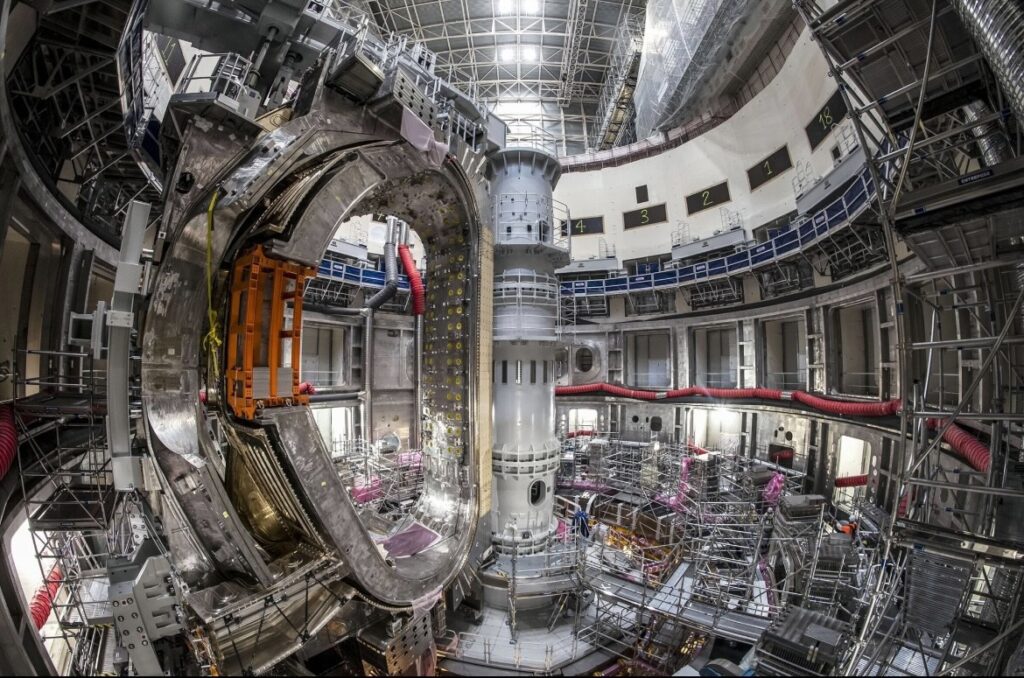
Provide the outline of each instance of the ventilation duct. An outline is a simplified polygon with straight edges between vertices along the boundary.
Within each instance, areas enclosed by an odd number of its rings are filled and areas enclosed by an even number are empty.
[[[951,0],[952,5],[987,59],[1006,95],[1019,124],[1024,121],[1024,4],[1017,0]]]
[[[985,166],[990,167],[1006,161],[1012,158],[1012,153],[1007,138],[1000,128],[993,122],[972,126],[972,133],[976,140],[982,155]],[[987,103],[981,100],[976,100],[962,107],[967,124],[974,124],[992,112]]]
[[[398,276],[396,251],[397,227],[389,216],[387,227],[387,235],[384,249],[385,271],[385,286],[364,303],[367,309],[376,310],[396,295],[398,284]]]

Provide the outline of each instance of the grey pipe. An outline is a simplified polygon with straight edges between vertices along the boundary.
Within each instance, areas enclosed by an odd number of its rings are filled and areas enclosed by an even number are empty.
[[[367,309],[376,310],[396,295],[398,284],[397,260],[396,249],[397,225],[389,219],[387,230],[387,238],[384,249],[385,269],[385,286],[364,303]]]
[[[1024,124],[1024,4],[1017,0],[951,0],[952,5],[970,34],[979,46],[1005,93],[1019,124]]]
[[[308,396],[309,402],[313,403],[332,402],[338,402],[356,400],[364,396],[365,391],[346,391],[348,392],[322,393],[316,393]]]
[[[996,123],[989,122],[971,127],[972,134],[975,138],[981,152],[982,159],[986,167],[990,167],[1006,161],[1013,157],[1007,137]],[[973,124],[992,113],[991,109],[987,103],[979,99],[972,102],[962,107],[962,111],[968,124]]]
[[[362,412],[363,418],[363,439],[371,443],[373,439],[372,430],[373,425],[372,398],[373,342],[373,311],[367,311],[364,332],[364,348],[363,385],[364,395]]]
[[[1018,289],[1024,289],[1024,263],[1021,263],[1016,266],[1016,278],[1017,276]],[[1018,330],[1021,335],[1024,335],[1024,309],[1023,309],[1018,317],[1019,325]]]
[[[414,343],[415,357],[415,383],[414,412],[411,435],[412,440],[409,446],[413,449],[422,449],[422,443],[421,425],[422,415],[422,364],[423,324],[423,316],[418,314],[415,318],[415,339]]]

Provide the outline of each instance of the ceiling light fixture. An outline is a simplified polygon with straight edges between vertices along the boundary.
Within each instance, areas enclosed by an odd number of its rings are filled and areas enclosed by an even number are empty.
[[[537,60],[537,49],[533,47],[524,47],[522,50],[522,60],[526,62],[533,62]]]
[[[498,14],[501,15],[508,15],[513,13],[514,9],[514,0],[497,0]]]
[[[536,14],[539,12],[540,4],[540,0],[521,0],[520,7],[522,12],[526,14]]]
[[[511,62],[515,61],[515,56],[516,52],[514,47],[505,47],[500,50],[501,61],[506,62]]]

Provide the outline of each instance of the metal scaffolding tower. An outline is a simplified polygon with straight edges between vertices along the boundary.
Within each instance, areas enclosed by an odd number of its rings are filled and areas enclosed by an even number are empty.
[[[1024,293],[1012,260],[1001,257],[1021,214],[992,205],[1001,165],[1011,159],[1012,118],[1002,94],[1020,83],[1001,82],[996,63],[994,80],[981,57],[986,37],[973,29],[959,0],[841,1],[827,8],[812,0],[798,0],[795,4],[824,53],[841,92],[878,192],[878,214],[895,292],[891,326],[897,337],[902,432],[890,465],[882,469],[879,503],[891,516],[880,533],[881,559],[873,565],[857,625],[836,664],[844,674],[870,674],[903,671],[937,674],[998,672],[1016,645],[1024,622],[1012,606],[1019,595],[1021,553],[1016,548],[1019,521],[1008,517],[1021,506],[1020,460],[1024,355],[1020,353],[1020,317]],[[925,271],[908,272],[897,262],[897,240],[902,240],[924,263]],[[957,456],[949,453],[968,428],[986,441]],[[928,341],[909,340],[923,332]]]

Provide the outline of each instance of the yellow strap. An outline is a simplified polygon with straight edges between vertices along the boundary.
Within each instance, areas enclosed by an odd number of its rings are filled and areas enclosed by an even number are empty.
[[[214,383],[219,382],[219,369],[218,354],[222,341],[219,334],[219,326],[218,315],[213,304],[213,245],[214,211],[219,198],[219,187],[213,191],[207,212],[206,253],[206,274],[209,330],[205,336],[203,342],[211,363],[213,379]]]

